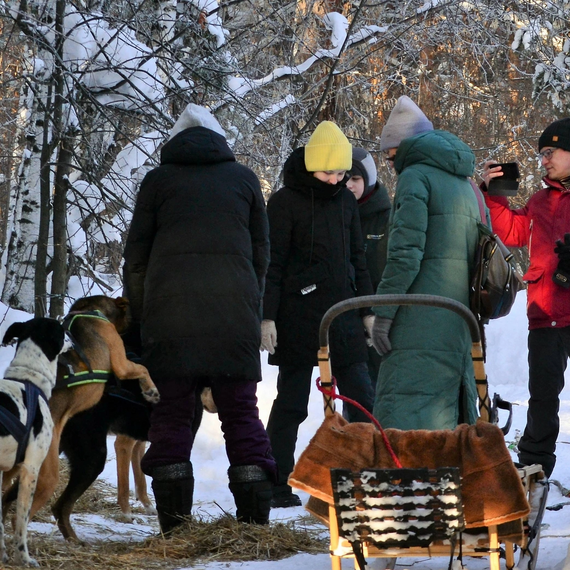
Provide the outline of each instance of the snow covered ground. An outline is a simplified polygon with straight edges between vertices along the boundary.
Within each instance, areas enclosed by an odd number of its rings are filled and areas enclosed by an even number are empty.
[[[491,396],[495,391],[514,404],[514,415],[512,428],[506,438],[508,443],[513,441],[517,432],[522,432],[525,424],[528,376],[526,358],[527,322],[525,312],[525,295],[521,292],[510,315],[487,326],[488,355],[486,368],[489,379]],[[195,509],[218,517],[222,509],[233,513],[235,509],[232,497],[227,486],[227,460],[217,416],[206,414],[196,441],[192,459],[196,476]],[[570,540],[570,498],[563,497],[555,485],[551,487],[547,505],[569,504],[556,511],[547,510],[544,515],[537,570],[570,570],[570,561],[564,565]],[[155,517],[137,516],[134,524],[124,524],[101,516],[80,514],[72,515],[72,521],[79,537],[88,542],[105,539],[138,541],[157,532],[158,526]],[[217,570],[320,570],[330,568],[329,554],[312,555],[300,554],[290,558],[273,562],[247,562],[195,564],[192,569]],[[560,412],[561,428],[557,449],[558,461],[552,478],[558,480],[565,488],[570,488],[570,385],[563,392]],[[304,449],[322,421],[323,417],[320,394],[314,388],[311,396],[309,417],[301,427],[297,453]],[[258,387],[259,405],[262,418],[266,422],[275,393],[277,369],[266,364],[266,353],[263,353],[264,380]],[[396,569],[433,570],[447,568],[448,559],[410,559],[397,560]],[[305,516],[306,510],[299,508],[272,510],[271,519],[283,521]],[[116,474],[111,437],[109,444],[110,455],[102,477],[111,484],[116,485]],[[53,534],[54,540],[61,540],[53,524],[32,522],[31,530]],[[0,328],[0,334],[14,320],[27,320],[30,315],[9,311]],[[487,560],[468,558],[464,561],[469,570],[481,570],[488,567]],[[0,366],[3,370],[11,357],[10,349],[4,347],[0,352]],[[353,568],[352,562],[343,561],[343,569]],[[376,561],[370,560],[369,568],[374,569]],[[309,496],[300,493],[304,503]]]

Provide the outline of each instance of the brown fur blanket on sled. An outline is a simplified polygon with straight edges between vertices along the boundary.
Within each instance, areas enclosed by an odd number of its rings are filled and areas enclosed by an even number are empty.
[[[522,483],[505,444],[504,437],[499,427],[480,420],[474,425],[461,424],[455,430],[419,430],[405,431],[387,428],[385,432],[396,455],[404,468],[431,468],[455,466],[460,468],[462,479],[462,493],[466,528],[473,528],[506,523],[526,516],[530,511]],[[289,479],[289,484],[331,505],[333,503],[330,468],[343,468],[358,471],[364,468],[396,468],[385,445],[380,432],[370,423],[348,423],[339,413],[327,417],[301,455]]]

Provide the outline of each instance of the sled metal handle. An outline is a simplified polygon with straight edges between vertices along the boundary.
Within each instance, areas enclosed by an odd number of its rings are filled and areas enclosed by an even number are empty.
[[[380,306],[395,305],[417,305],[441,307],[452,311],[459,315],[467,322],[473,343],[481,340],[478,323],[476,318],[469,308],[456,300],[441,296],[422,294],[391,294],[389,295],[375,295],[363,296],[345,300],[338,303],[329,308],[322,318],[319,333],[319,342],[321,347],[328,345],[328,333],[330,325],[334,319],[341,314],[350,310]]]
[[[487,378],[484,367],[484,359],[479,326],[476,318],[469,308],[456,300],[441,296],[422,294],[392,294],[390,295],[370,295],[345,300],[338,303],[329,308],[322,318],[319,330],[319,346],[318,359],[322,386],[328,388],[332,385],[332,376],[330,364],[329,343],[329,328],[333,320],[341,314],[350,310],[379,306],[396,305],[413,305],[432,306],[447,309],[457,314],[464,319],[469,329],[472,341],[472,357],[477,391],[479,398],[479,411],[481,419],[489,422],[491,418],[491,404],[488,392]],[[326,416],[335,412],[334,400],[329,396],[323,395]]]

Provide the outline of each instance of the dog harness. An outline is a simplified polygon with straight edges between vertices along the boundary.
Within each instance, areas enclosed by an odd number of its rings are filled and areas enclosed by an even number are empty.
[[[37,413],[39,398],[41,396],[47,404],[47,399],[43,391],[36,385],[30,381],[11,378],[6,379],[24,384],[24,403],[27,409],[27,419],[25,424],[15,415],[7,409],[0,407],[0,424],[7,429],[11,436],[18,442],[18,446],[16,456],[16,464],[21,463],[24,459],[31,429]]]
[[[68,374],[64,375],[62,380],[59,380],[56,385],[56,389],[69,388],[92,383],[105,383],[104,391],[110,396],[122,399],[138,405],[145,406],[146,404],[139,402],[129,391],[122,388],[117,378],[111,371],[99,370],[93,370],[87,356],[80,345],[72,335],[71,330],[74,322],[79,318],[95,318],[110,322],[108,318],[99,310],[94,311],[76,312],[69,313],[64,319],[62,323],[71,342],[76,353],[83,362],[87,366],[88,370],[75,372],[71,364],[65,360],[65,354],[60,355],[59,359],[59,363],[68,368]]]
[[[109,371],[101,370],[93,370],[89,360],[82,348],[80,344],[76,341],[71,332],[72,324],[79,318],[94,318],[110,322],[108,318],[99,310],[79,312],[69,313],[64,319],[62,323],[66,331],[68,337],[72,343],[73,347],[80,359],[84,362],[88,369],[84,371],[75,372],[70,364],[65,361],[65,356],[60,357],[59,362],[68,368],[68,374],[64,375],[62,381],[58,382],[56,388],[71,387],[92,383],[106,383],[115,376]]]

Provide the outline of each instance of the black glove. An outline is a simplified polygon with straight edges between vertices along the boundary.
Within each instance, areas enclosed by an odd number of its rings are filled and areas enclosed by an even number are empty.
[[[559,261],[556,271],[554,273],[552,278],[555,283],[564,288],[570,288],[570,233],[566,233],[564,236],[564,241],[560,240],[556,240],[556,246],[553,251],[558,255]]]
[[[564,236],[564,241],[560,240],[556,240],[556,246],[554,251],[558,256],[560,261],[570,261],[570,233],[566,233]]]

